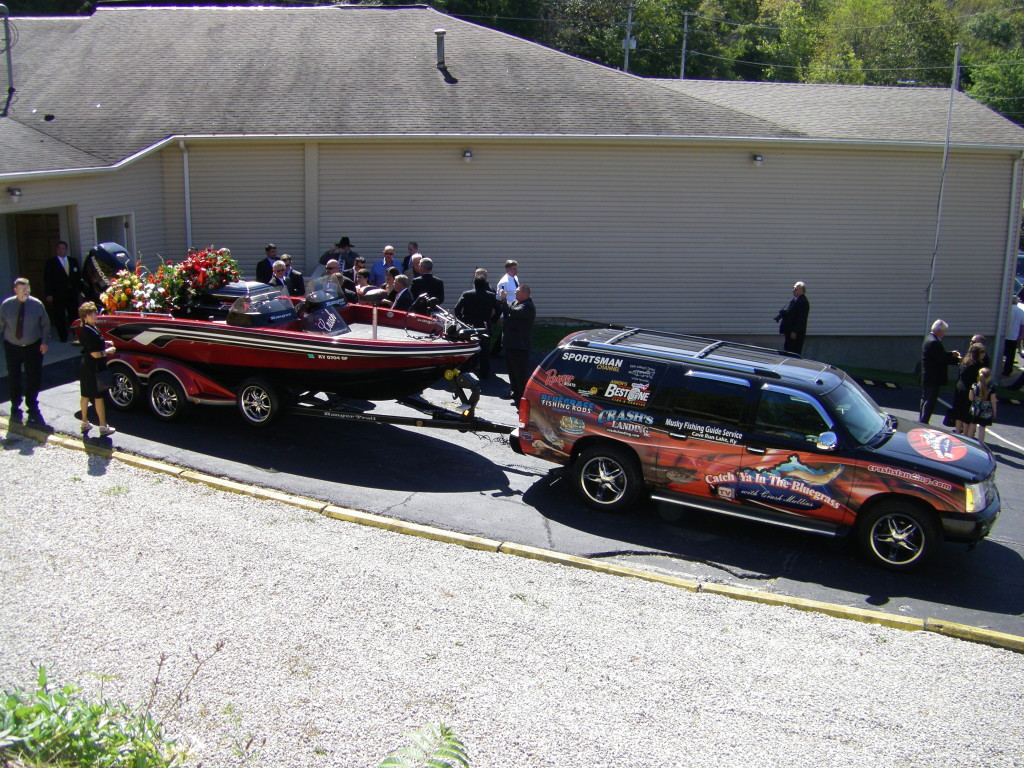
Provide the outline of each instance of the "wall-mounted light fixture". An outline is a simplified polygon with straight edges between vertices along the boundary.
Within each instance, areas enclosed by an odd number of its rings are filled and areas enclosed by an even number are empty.
[[[759,153],[752,153],[750,157],[753,164],[759,166],[763,164],[763,155]]]
[[[466,163],[470,163],[473,158],[473,154],[471,150],[467,149],[462,152],[462,158]]]
[[[7,192],[10,198],[10,202],[14,204],[18,203],[22,196],[22,190],[19,188],[7,187]]]

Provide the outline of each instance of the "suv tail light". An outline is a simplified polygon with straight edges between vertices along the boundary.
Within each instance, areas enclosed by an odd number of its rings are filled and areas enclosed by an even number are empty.
[[[530,402],[525,397],[520,400],[519,407],[519,420],[518,427],[521,429],[525,429],[530,421]]]

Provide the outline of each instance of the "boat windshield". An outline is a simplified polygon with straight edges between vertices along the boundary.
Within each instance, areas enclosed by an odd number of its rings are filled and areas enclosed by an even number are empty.
[[[345,306],[346,302],[338,282],[332,275],[307,280],[306,302],[307,312],[303,319],[303,327],[307,332],[334,336],[348,333],[350,328],[342,317],[339,310]]]
[[[832,410],[848,431],[859,444],[868,444],[882,432],[890,428],[887,416],[858,384],[847,376],[839,386],[824,396],[831,406]]]
[[[288,297],[277,294],[264,294],[253,296],[243,296],[234,301],[228,313],[227,324],[242,326],[262,326],[273,325],[298,319],[294,305]]]

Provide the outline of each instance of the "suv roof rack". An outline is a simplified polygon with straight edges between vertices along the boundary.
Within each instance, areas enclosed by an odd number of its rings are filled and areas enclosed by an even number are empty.
[[[591,340],[588,333],[572,341],[572,345],[611,351],[627,349],[647,356],[680,361],[692,360],[724,370],[741,371],[771,378],[783,378],[779,372],[770,366],[781,363],[788,359],[801,360],[800,355],[771,348],[672,332],[621,326],[610,326],[605,330],[622,331],[608,339]],[[650,343],[658,341],[677,342],[669,345]]]

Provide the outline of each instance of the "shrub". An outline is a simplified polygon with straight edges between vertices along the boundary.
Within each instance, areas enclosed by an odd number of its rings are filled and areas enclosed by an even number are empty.
[[[48,764],[69,768],[103,768],[110,766],[133,768],[172,768],[184,761],[184,752],[177,749],[173,740],[166,739],[162,727],[145,712],[130,708],[124,703],[107,701],[92,702],[79,697],[80,689],[72,685],[57,686],[48,680],[45,667],[38,668],[37,685],[35,692],[17,688],[13,691],[0,694],[0,763],[18,765],[19,761]]]

